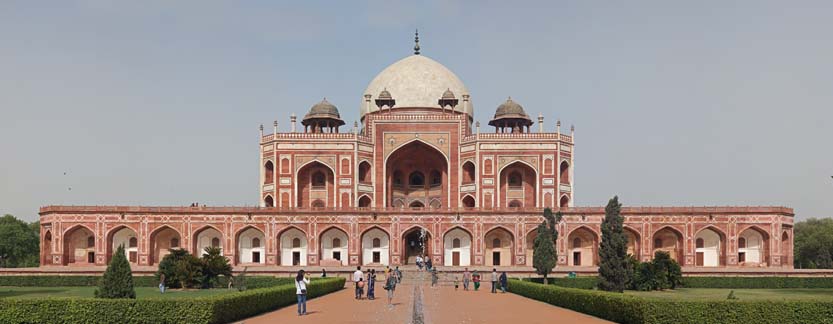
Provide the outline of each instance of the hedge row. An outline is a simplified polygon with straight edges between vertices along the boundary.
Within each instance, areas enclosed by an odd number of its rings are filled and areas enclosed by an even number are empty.
[[[205,324],[226,323],[246,318],[292,304],[296,302],[294,283],[274,287],[257,289],[217,296],[167,300],[150,298],[146,299],[106,299],[84,298],[34,298],[26,299],[6,298],[0,299],[0,323],[163,323],[190,323]],[[313,281],[308,287],[309,299],[342,289],[345,283],[345,278],[328,278]]]
[[[739,289],[748,289],[767,288],[771,289],[790,288],[833,288],[833,277],[683,277],[682,282],[682,286],[686,288],[716,288]],[[558,278],[548,278],[548,283],[552,285],[563,287],[585,289],[594,289],[597,285],[598,277],[588,277],[566,278],[560,277]],[[537,283],[543,283],[543,278],[530,278],[525,280]]]
[[[720,300],[680,300],[639,297],[615,293],[560,287],[510,279],[509,290],[514,293],[544,302],[619,323],[758,323],[833,323],[833,302],[813,301],[742,301]]]
[[[50,276],[0,276],[0,286],[10,286],[63,287],[92,286],[97,286],[101,276],[66,276],[52,275]],[[286,284],[292,282],[292,278],[288,277],[246,276],[246,287],[252,289],[270,287]],[[153,276],[133,276],[134,287],[154,287],[158,286],[159,281]],[[228,283],[224,276],[219,279],[219,287],[226,287]]]

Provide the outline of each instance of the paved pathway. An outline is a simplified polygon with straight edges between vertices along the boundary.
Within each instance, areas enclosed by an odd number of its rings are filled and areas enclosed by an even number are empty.
[[[387,324],[414,323],[415,318],[422,318],[426,324],[456,323],[464,324],[485,323],[511,323],[515,324],[528,323],[611,323],[594,317],[550,305],[509,293],[490,294],[490,283],[486,282],[479,291],[463,291],[461,286],[456,292],[452,286],[429,287],[429,285],[412,283],[397,286],[393,307],[388,308],[384,290],[378,289],[376,300],[364,300],[358,301],[353,298],[352,284],[348,283],[344,290],[308,301],[308,316],[298,317],[296,305],[290,306],[239,322],[247,324],[274,323],[383,323]]]

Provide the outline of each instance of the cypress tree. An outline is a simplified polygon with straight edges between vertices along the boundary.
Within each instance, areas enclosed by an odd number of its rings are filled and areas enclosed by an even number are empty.
[[[621,205],[618,200],[618,196],[614,196],[609,202],[605,209],[605,217],[601,225],[602,239],[599,251],[600,262],[599,269],[599,289],[607,291],[623,292],[626,283],[632,275],[632,270],[628,263],[627,246],[627,239],[624,233],[623,224],[623,218],[620,213],[621,211]]]
[[[129,298],[134,299],[136,298],[130,265],[125,255],[124,246],[119,246],[116,252],[112,258],[95,292],[95,297],[100,298]]]
[[[536,270],[536,273],[544,277],[544,284],[548,284],[547,276],[556,265],[557,255],[554,244],[557,239],[558,233],[554,225],[561,220],[562,215],[559,211],[554,217],[550,208],[544,209],[544,216],[545,220],[537,227],[537,235],[533,243],[533,266]]]

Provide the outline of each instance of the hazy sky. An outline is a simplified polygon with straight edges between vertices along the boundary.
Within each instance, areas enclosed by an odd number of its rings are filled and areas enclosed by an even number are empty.
[[[547,129],[553,131],[556,118],[576,126],[576,204],[601,205],[617,193],[626,205],[784,205],[794,208],[798,218],[833,216],[833,1],[470,1],[388,1],[281,4],[276,1],[0,1],[0,211],[34,221],[40,206],[52,204],[187,205],[195,201],[211,205],[255,205],[258,200],[258,126],[277,119],[286,132],[290,113],[302,115],[323,96],[336,105],[349,125],[357,118],[364,87],[381,69],[412,52],[414,29],[419,27],[422,53],[447,66],[463,80],[471,92],[477,120],[486,123],[498,105],[510,95],[534,117],[543,112]]]

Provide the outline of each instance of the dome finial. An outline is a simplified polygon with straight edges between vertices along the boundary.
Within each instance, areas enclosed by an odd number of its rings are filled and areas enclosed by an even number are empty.
[[[414,53],[415,55],[419,55],[420,53],[419,39],[418,32],[418,28],[415,32],[415,40]]]

